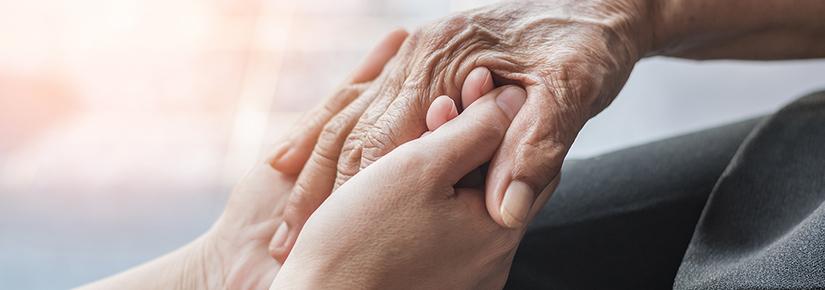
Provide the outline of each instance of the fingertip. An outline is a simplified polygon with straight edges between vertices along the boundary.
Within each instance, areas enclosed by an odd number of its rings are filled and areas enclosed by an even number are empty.
[[[275,259],[282,263],[283,263],[287,255],[288,251],[286,251],[285,246],[289,237],[289,225],[285,222],[281,222],[281,223],[276,230],[270,242],[268,249],[269,254]]]
[[[301,149],[296,147],[289,142],[285,142],[278,148],[268,162],[271,167],[276,170],[286,174],[298,174],[303,167],[308,157],[308,153]]]
[[[527,96],[525,90],[520,87],[516,86],[507,86],[496,98],[496,102],[499,107],[506,113],[510,120],[513,120],[525,102]]]
[[[277,169],[277,168],[282,161],[283,157],[286,153],[290,146],[288,140],[277,145],[275,149],[272,152],[271,156],[267,161],[270,166]]]
[[[536,198],[536,194],[528,184],[522,181],[516,180],[511,181],[506,190],[499,210],[503,223],[503,225],[509,228],[520,228],[526,226],[527,218]]]
[[[451,109],[448,115],[447,121],[451,120],[458,116],[458,110],[456,105],[454,101],[450,97],[451,103]]]
[[[433,131],[451,119],[458,115],[456,105],[453,99],[445,95],[443,95],[436,98],[431,104],[427,112],[425,119],[429,131]]]
[[[493,89],[494,84],[490,70],[485,67],[476,67],[468,74],[462,86],[461,101],[462,99],[462,108],[465,109],[468,107],[482,96]]]
[[[393,39],[396,43],[399,42],[403,42],[409,35],[409,33],[407,29],[399,26],[399,27],[394,28],[389,34],[388,38]]]
[[[428,148],[436,147],[440,149],[433,155],[437,158],[442,158],[449,163],[442,167],[449,169],[448,179],[457,181],[472,170],[491,160],[505,135],[512,120],[507,113],[496,100],[501,94],[517,94],[523,90],[509,86],[494,89],[483,96],[473,105],[459,115],[456,120],[445,125],[440,129],[433,132],[429,142]],[[507,99],[512,98],[507,96],[500,96]]]

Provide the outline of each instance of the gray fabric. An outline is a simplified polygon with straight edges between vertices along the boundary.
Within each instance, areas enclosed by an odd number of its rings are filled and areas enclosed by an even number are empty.
[[[772,116],[754,119],[648,144],[585,160],[568,162],[563,168],[561,186],[531,225],[518,250],[506,288],[515,289],[825,289],[825,150],[825,93],[818,93],[798,100]]]
[[[825,287],[825,184],[825,93],[804,98],[786,107],[755,129],[745,141],[717,183],[708,201],[676,278],[675,289],[778,289],[805,289]]]

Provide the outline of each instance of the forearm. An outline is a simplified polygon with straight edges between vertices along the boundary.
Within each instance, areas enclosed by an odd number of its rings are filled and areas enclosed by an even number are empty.
[[[205,274],[211,271],[202,268],[210,264],[202,260],[210,258],[203,254],[207,246],[204,238],[200,238],[173,252],[126,271],[93,283],[77,288],[82,290],[101,289],[212,289]]]
[[[740,0],[723,1],[713,0],[650,0],[652,11],[653,41],[649,55],[664,55],[698,59],[730,58],[745,59],[781,59],[825,57],[825,22],[822,17],[825,13],[825,1],[815,0],[762,0],[758,1]]]

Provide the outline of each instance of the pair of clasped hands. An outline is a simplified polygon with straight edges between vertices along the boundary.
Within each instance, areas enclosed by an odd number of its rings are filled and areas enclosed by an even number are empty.
[[[247,178],[256,178],[255,172],[273,177],[275,183],[258,189],[263,194],[282,199],[270,221],[259,223],[262,228],[274,229],[268,248],[269,253],[284,265],[277,271],[271,289],[383,288],[394,289],[414,286],[423,289],[448,288],[501,288],[505,282],[512,258],[523,232],[525,222],[537,209],[531,209],[534,197],[532,191],[516,187],[506,197],[484,188],[500,188],[486,180],[483,166],[493,160],[512,122],[526,100],[527,93],[518,86],[495,86],[490,70],[478,66],[469,73],[462,86],[460,99],[455,100],[445,95],[435,98],[425,112],[426,131],[408,132],[418,137],[394,148],[378,160],[373,160],[343,182],[325,163],[337,164],[337,159],[318,153],[318,137],[324,130],[298,128],[276,152]],[[408,35],[400,30],[392,33],[381,43],[351,78],[352,85],[378,76]],[[325,113],[310,113],[306,118],[323,118]],[[316,121],[305,121],[299,126],[314,126]],[[253,200],[243,200],[252,206],[257,203]]]

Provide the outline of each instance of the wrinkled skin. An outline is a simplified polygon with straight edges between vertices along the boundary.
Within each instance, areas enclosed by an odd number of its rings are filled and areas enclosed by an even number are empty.
[[[538,211],[554,189],[564,157],[584,123],[607,106],[618,93],[636,62],[646,53],[649,42],[648,6],[636,0],[604,1],[557,0],[541,2],[505,2],[451,16],[420,29],[408,38],[392,65],[356,100],[327,121],[315,125],[323,127],[319,136],[296,136],[290,144],[315,144],[306,167],[299,177],[284,214],[290,233],[283,243],[272,242],[272,255],[282,261],[286,258],[305,221],[330,193],[357,173],[397,147],[419,136],[426,130],[425,113],[430,104],[438,95],[448,95],[457,101],[470,95],[467,91],[481,91],[482,84],[467,86],[464,82],[472,69],[479,67],[490,68],[497,85],[514,84],[526,89],[528,96],[523,110],[513,122],[490,165],[486,180],[486,207],[494,222],[506,227],[521,228]],[[519,192],[510,204],[520,203],[516,212],[501,209],[510,185]],[[296,168],[290,160],[306,158],[298,154],[285,154],[272,165],[278,168]]]
[[[416,32],[387,70],[381,69],[406,38],[405,31],[393,32],[341,89],[302,122],[296,133],[238,185],[218,223],[203,236],[175,252],[87,287],[105,289],[196,289],[261,288],[278,272],[276,284],[313,289],[338,288],[500,288],[525,224],[550,195],[564,155],[582,124],[610,103],[638,58],[645,54],[661,54],[701,59],[726,58],[770,59],[825,57],[825,24],[822,20],[825,2],[818,0],[785,1],[649,0],[650,6],[631,0],[548,1],[544,2],[507,2],[455,15]],[[526,102],[517,116],[477,115],[467,105],[493,88],[492,78],[485,67],[494,70],[497,86],[507,82],[527,89]],[[528,201],[501,194],[508,183],[532,195],[542,190],[525,221],[498,208],[509,200]],[[462,185],[460,177],[492,157],[486,188]],[[278,264],[267,257],[267,241],[272,254],[283,259],[306,221],[306,231],[298,239],[295,252],[279,271]],[[445,123],[444,127],[419,139],[419,134]],[[318,209],[330,193],[338,185],[342,188]],[[456,101],[436,100],[439,94],[446,94]],[[451,107],[461,98],[462,108]],[[279,231],[286,242],[278,244]],[[356,171],[362,171],[345,184]]]
[[[404,144],[354,177],[331,195],[307,222],[291,254],[270,289],[498,289],[504,285],[515,250],[524,231],[502,228],[487,216],[482,188],[459,185],[459,181],[472,171],[491,159],[511,121],[525,101],[526,93],[520,88],[509,86],[495,89],[476,101],[457,117],[454,103],[446,101],[434,103],[428,115],[432,131],[413,141]]]

